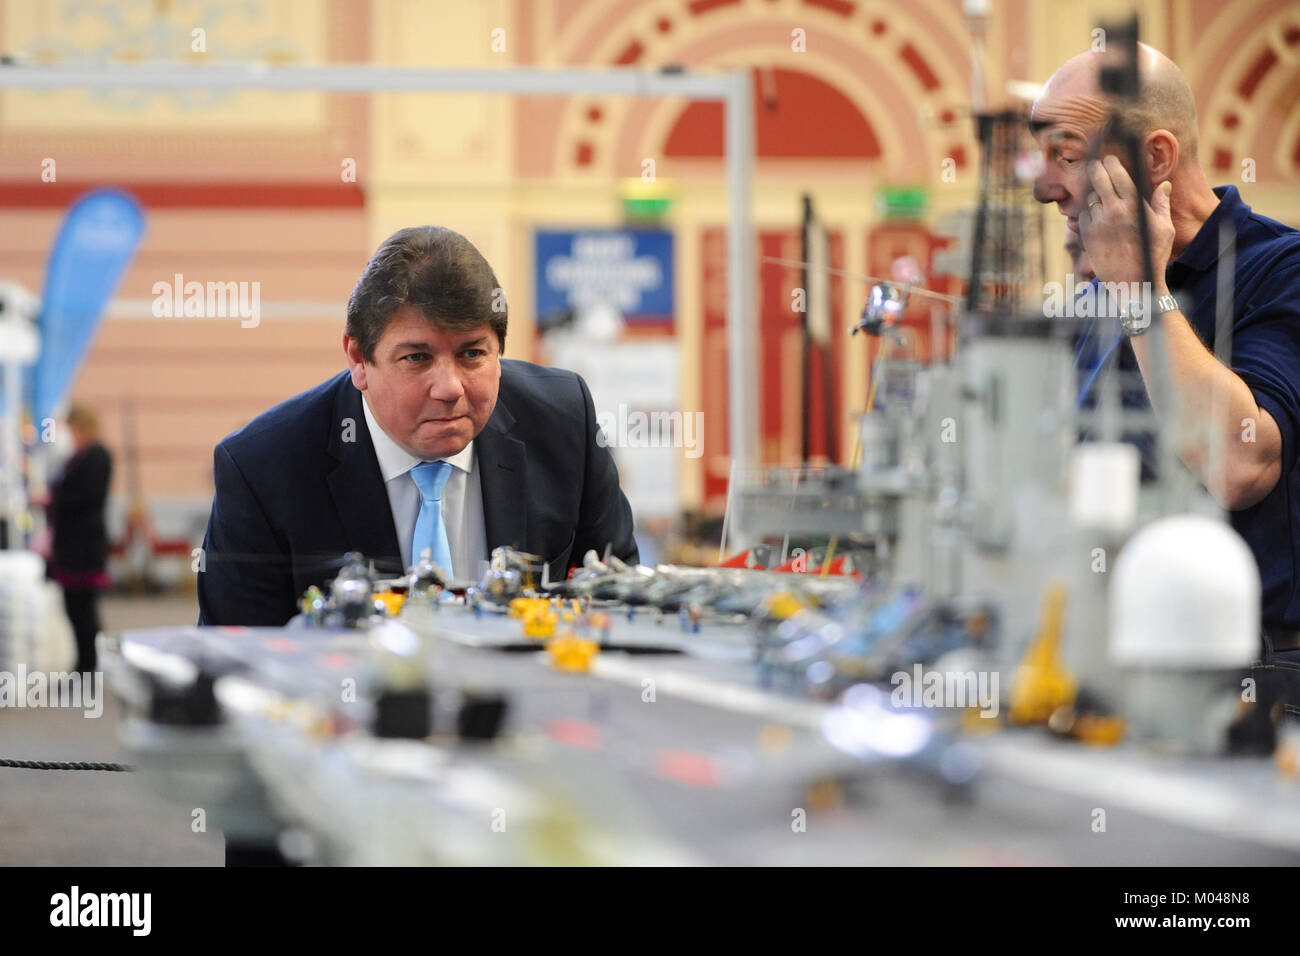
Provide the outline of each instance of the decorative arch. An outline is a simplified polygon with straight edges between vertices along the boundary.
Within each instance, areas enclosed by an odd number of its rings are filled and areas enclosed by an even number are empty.
[[[916,121],[917,111],[908,89],[894,76],[871,77],[870,82],[859,72],[851,71],[838,57],[824,56],[813,59],[790,53],[772,56],[770,49],[758,46],[739,46],[728,49],[728,55],[743,62],[768,57],[773,70],[797,71],[811,76],[841,93],[870,126],[881,154],[869,163],[891,174],[903,174],[925,168],[937,146],[933,134]],[[615,151],[611,158],[620,170],[644,155],[661,155],[674,127],[687,104],[662,99],[640,101],[630,105],[621,116],[612,140]],[[785,88],[779,82],[775,87],[779,109],[786,103]],[[676,163],[718,163],[714,160],[682,157]],[[761,101],[755,104],[760,123],[765,107]],[[821,42],[815,33],[810,39]]]
[[[1280,4],[1271,15],[1240,20],[1215,33],[1218,43],[1196,52],[1197,61],[1216,64],[1216,68],[1204,76],[1203,109],[1199,116],[1202,165],[1213,175],[1239,174],[1241,160],[1249,156],[1258,162],[1257,176],[1262,179],[1300,179],[1300,115],[1294,108],[1300,97],[1300,13],[1294,5]]]
[[[685,62],[734,66],[747,49],[772,62],[774,36],[784,37],[797,22],[817,55],[785,53],[775,46],[778,85],[801,96],[820,84],[835,93],[834,114],[848,123],[850,147],[823,142],[823,158],[876,158],[897,169],[917,168],[931,156],[953,156],[960,167],[967,164],[972,142],[970,131],[924,124],[927,117],[951,124],[965,102],[960,59],[966,49],[958,27],[946,27],[931,3],[921,3],[915,12],[893,13],[886,19],[866,4],[837,0],[773,0],[760,4],[752,0],[665,0],[618,19],[610,7],[588,8],[560,56],[609,65]],[[555,171],[632,175],[629,155],[664,155],[666,146],[680,147],[682,129],[704,128],[711,111],[721,136],[721,106],[574,97],[563,107],[559,134],[551,143]],[[758,109],[759,154],[802,159],[820,154],[764,150],[764,129],[775,133],[775,125]],[[663,131],[659,141],[646,135],[652,127]],[[687,150],[679,155],[702,158],[702,153]],[[666,119],[657,114],[666,107],[673,113]]]
[[[753,79],[757,116],[755,131],[756,152],[759,157],[778,158],[836,158],[874,160],[882,155],[881,145],[872,126],[849,98],[833,85],[809,73],[779,68],[772,71],[771,84],[779,93],[778,108],[770,109],[763,104],[764,78],[756,74]],[[681,111],[664,141],[663,156],[670,158],[722,158],[724,154],[724,109],[720,103],[693,102]]]

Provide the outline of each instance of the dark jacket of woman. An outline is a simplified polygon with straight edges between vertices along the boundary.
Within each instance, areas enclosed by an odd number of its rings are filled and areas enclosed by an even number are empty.
[[[51,504],[48,512],[53,530],[53,564],[57,571],[87,573],[104,571],[108,550],[105,511],[112,466],[111,455],[103,444],[93,443],[73,455],[51,487]]]

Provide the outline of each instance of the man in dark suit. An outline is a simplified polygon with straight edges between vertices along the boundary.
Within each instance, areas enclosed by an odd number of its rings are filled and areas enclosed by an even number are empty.
[[[427,546],[457,581],[474,581],[493,547],[512,546],[543,557],[557,580],[590,549],[637,561],[632,515],[611,455],[599,442],[593,401],[584,382],[574,373],[501,358],[507,323],[504,297],[490,266],[468,240],[450,230],[431,226],[401,230],[384,242],[371,259],[350,298],[343,344],[349,369],[266,412],[218,444],[214,456],[215,495],[205,540],[198,588],[201,624],[281,625],[295,614],[305,588],[329,582],[346,551],[360,551],[382,573],[401,573]]]

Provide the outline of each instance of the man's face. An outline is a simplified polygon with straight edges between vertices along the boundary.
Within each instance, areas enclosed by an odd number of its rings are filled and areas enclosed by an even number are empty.
[[[439,329],[409,304],[396,311],[375,348],[373,365],[363,361],[357,342],[344,334],[344,344],[354,385],[363,392],[377,423],[407,452],[426,461],[458,454],[483,429],[495,409],[501,372],[498,335],[486,324],[462,332]]]
[[[1041,203],[1056,202],[1059,211],[1067,218],[1067,228],[1077,236],[1079,215],[1087,206],[1087,198],[1093,190],[1087,171],[1089,149],[1104,127],[1108,113],[1104,102],[1087,76],[1076,72],[1065,76],[1054,76],[1032,109],[1031,126],[1042,153],[1043,167],[1033,186],[1034,198]]]

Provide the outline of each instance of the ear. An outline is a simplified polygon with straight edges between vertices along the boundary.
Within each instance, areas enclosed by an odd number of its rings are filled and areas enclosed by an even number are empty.
[[[1154,188],[1158,184],[1172,178],[1179,161],[1180,149],[1178,141],[1172,132],[1164,129],[1155,129],[1146,136],[1143,146],[1149,180]]]
[[[365,391],[367,387],[366,380],[366,366],[358,343],[345,332],[342,339],[344,351],[346,356],[353,384],[358,390]]]

